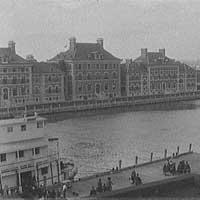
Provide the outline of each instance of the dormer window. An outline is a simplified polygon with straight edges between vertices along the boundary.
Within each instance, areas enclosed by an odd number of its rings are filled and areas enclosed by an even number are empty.
[[[8,58],[7,57],[3,57],[2,59],[2,63],[8,63]]]

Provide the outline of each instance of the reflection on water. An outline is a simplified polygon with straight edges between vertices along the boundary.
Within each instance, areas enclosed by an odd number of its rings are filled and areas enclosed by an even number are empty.
[[[92,112],[88,113],[84,112],[76,114],[59,114],[49,117],[49,121],[46,130],[47,134],[51,136],[58,136],[60,139],[61,154],[66,157],[75,161],[79,168],[80,176],[110,169],[118,164],[118,160],[122,158],[122,165],[126,166],[134,164],[135,156],[139,155],[139,162],[143,162],[150,159],[150,153],[154,151],[154,158],[158,158],[163,156],[165,147],[167,148],[169,153],[175,152],[178,144],[181,152],[189,149],[189,143],[193,143],[193,149],[199,152],[199,146],[198,142],[200,138],[200,108],[199,110],[200,101],[190,101],[184,102],[165,104],[160,104],[148,106],[143,106],[119,109],[117,110],[111,109],[104,111]]]

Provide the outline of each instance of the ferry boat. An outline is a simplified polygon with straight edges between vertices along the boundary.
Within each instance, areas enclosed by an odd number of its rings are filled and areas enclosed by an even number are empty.
[[[44,133],[45,122],[45,118],[37,116],[36,112],[33,116],[11,119],[0,120],[0,186],[3,191],[5,188],[10,189],[16,189],[20,192],[22,192],[28,187],[35,185],[48,185],[52,184],[56,182],[60,182],[61,174],[59,159],[59,149],[57,149],[57,153],[55,154],[50,153],[49,148],[49,143],[50,143]]]

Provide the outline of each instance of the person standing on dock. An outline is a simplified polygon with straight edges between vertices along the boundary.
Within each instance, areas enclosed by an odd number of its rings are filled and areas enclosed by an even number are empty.
[[[112,187],[113,183],[111,179],[111,177],[108,177],[106,184],[106,187],[108,191],[112,191]]]
[[[97,186],[97,192],[102,192],[102,184],[101,177],[98,181]]]

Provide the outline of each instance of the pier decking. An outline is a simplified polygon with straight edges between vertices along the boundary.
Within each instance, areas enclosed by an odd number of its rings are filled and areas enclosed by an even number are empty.
[[[113,192],[116,191],[132,187],[137,187],[139,186],[134,186],[129,182],[129,178],[133,169],[133,166],[130,167],[124,168],[119,171],[114,173],[109,172],[111,173],[100,174],[92,177],[84,178],[83,178],[78,181],[74,182],[72,187],[69,191],[68,189],[67,195],[68,197],[72,196],[72,192],[78,193],[80,198],[81,197],[88,197],[92,186],[96,187],[98,179],[101,178],[103,184],[105,181],[106,183],[107,177],[111,177],[113,184]],[[183,175],[167,176],[163,175],[163,166],[166,161],[165,159],[161,160],[140,164],[136,166],[136,171],[140,176],[143,182],[143,184],[152,183],[158,181],[162,181],[182,176]],[[183,154],[173,158],[173,161],[176,162],[176,166],[180,160],[184,160],[189,162],[191,169],[192,174],[200,174],[200,154],[198,153],[189,152],[184,154]],[[108,192],[104,193],[102,193],[97,195],[97,197],[101,197],[102,196],[106,197],[106,193],[109,196]]]

